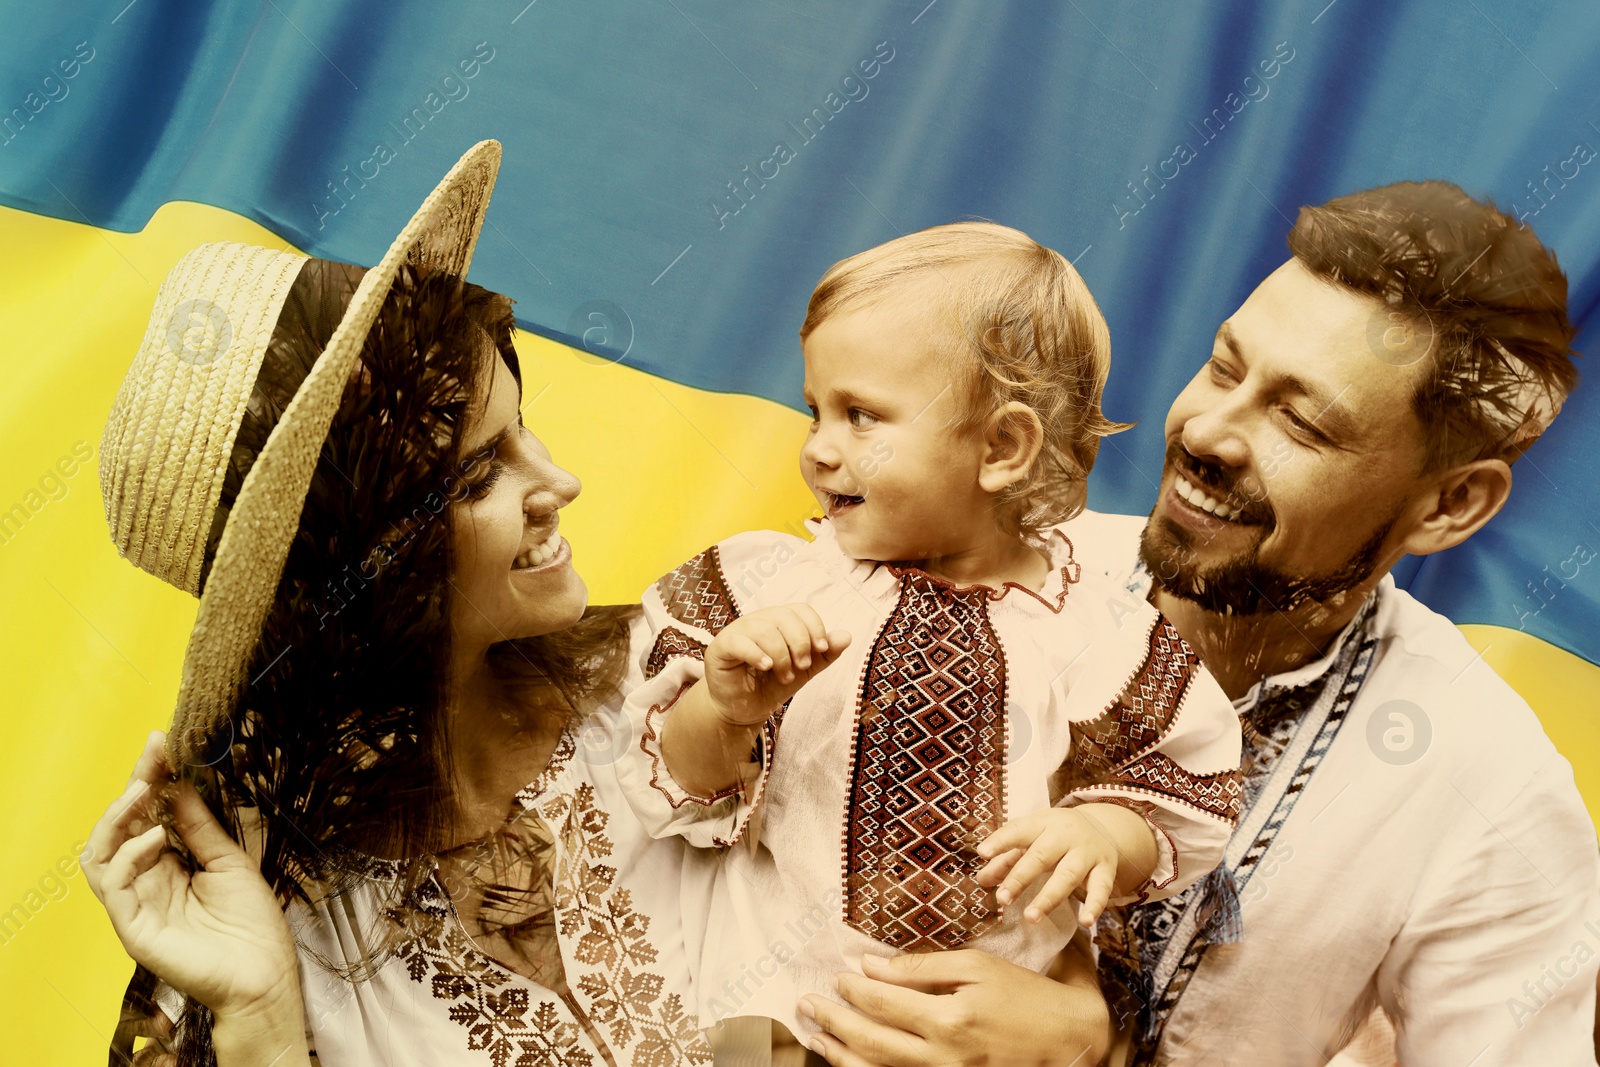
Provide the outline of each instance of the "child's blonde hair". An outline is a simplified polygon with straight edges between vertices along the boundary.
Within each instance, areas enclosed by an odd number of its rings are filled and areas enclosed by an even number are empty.
[[[827,318],[893,296],[900,284],[911,280],[943,282],[936,302],[949,316],[953,335],[964,336],[970,359],[957,359],[968,381],[958,431],[971,433],[1002,405],[1015,400],[1033,410],[1043,426],[1043,447],[1028,474],[999,494],[1000,516],[1014,533],[1031,538],[1081,512],[1086,502],[1088,474],[1094,463],[1100,438],[1129,427],[1106,419],[1100,405],[1110,359],[1109,328],[1082,278],[1065,258],[1014,228],[978,221],[936,226],[892,240],[834,264],[821,278],[811,297],[800,335],[802,342]]]

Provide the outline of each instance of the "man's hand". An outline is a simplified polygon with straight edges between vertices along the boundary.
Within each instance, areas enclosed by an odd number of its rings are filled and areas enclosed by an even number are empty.
[[[827,631],[818,613],[807,604],[801,603],[756,611],[736,619],[716,635],[705,653],[705,684],[712,709],[724,725],[741,728],[759,725],[811,679],[828,667],[851,642],[846,631]]]
[[[826,1031],[811,1039],[812,1047],[836,1067],[914,1067],[967,1064],[1091,1067],[1104,1056],[1110,1040],[1110,1016],[1086,951],[1074,943],[1062,955],[1059,982],[974,949],[884,958],[868,956],[862,961],[866,977],[847,972],[837,976],[839,995],[849,1006],[812,994],[802,999],[800,1011]]]

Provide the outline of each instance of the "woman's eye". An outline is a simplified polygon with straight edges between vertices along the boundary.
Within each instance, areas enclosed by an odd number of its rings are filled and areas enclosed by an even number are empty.
[[[467,495],[473,499],[480,499],[486,496],[498,480],[504,469],[504,465],[497,460],[490,463],[488,472],[484,477],[468,486]]]
[[[865,429],[877,422],[876,417],[858,408],[850,408],[848,414],[851,426],[857,429]]]

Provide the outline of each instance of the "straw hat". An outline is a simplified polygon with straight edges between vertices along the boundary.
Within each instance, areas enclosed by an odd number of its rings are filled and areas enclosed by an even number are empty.
[[[185,255],[164,279],[138,353],[117,395],[101,442],[100,475],[107,518],[117,550],[137,566],[200,598],[167,745],[174,768],[188,764],[233,710],[279,582],[317,461],[352,369],[400,268],[409,265],[466,276],[501,160],[501,145],[492,139],[471,147],[433,190],[377,264],[364,274],[337,327],[249,470],[226,522],[209,574],[201,588],[202,559],[236,436],[284,301],[308,256],[233,243],[206,244]]]

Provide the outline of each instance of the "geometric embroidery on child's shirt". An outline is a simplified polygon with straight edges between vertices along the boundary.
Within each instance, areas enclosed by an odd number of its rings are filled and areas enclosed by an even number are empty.
[[[995,926],[1000,920],[993,888],[979,886],[973,876],[983,864],[973,848],[1003,822],[1006,671],[1003,650],[988,617],[986,588],[958,591],[916,569],[903,572],[898,605],[880,631],[868,657],[857,708],[847,823],[844,829],[844,912],[850,926],[892,947],[913,952],[955,948]]]
[[[719,547],[713,545],[658,580],[656,588],[668,613],[680,622],[699,628],[714,635],[739,615],[722,572]]]
[[[673,659],[683,656],[703,660],[706,646],[678,628],[666,625],[659,633],[647,658],[644,673],[645,679],[652,679]]]
[[[1239,774],[1231,769],[1213,774],[1192,774],[1156,748],[1171,730],[1200,666],[1198,655],[1165,616],[1158,615],[1152,623],[1143,660],[1105,712],[1094,720],[1070,723],[1072,747],[1067,760],[1051,779],[1052,804],[1066,794],[1090,788],[1112,788],[1132,793],[1147,792],[1182,802],[1221,819],[1238,818],[1242,792]]]

